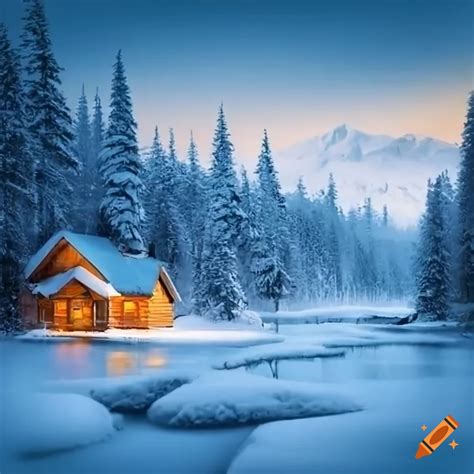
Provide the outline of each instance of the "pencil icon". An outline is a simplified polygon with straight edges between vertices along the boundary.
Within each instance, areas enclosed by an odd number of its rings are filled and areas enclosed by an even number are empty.
[[[425,437],[419,445],[415,458],[418,459],[432,454],[454,431],[458,428],[459,424],[452,416],[448,415]]]

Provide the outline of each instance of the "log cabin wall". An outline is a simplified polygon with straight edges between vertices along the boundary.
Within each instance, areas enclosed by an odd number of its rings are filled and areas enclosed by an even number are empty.
[[[161,281],[158,281],[151,297],[125,296],[110,298],[109,307],[109,327],[122,328],[149,328],[172,327],[174,318],[173,313],[173,303],[171,295]]]
[[[109,327],[120,328],[148,328],[148,297],[126,296],[122,296],[118,297],[111,297],[109,301]]]
[[[149,301],[149,327],[172,327],[174,318],[172,297],[167,289],[159,279],[153,293]]]
[[[34,272],[29,279],[32,282],[38,282],[42,280],[66,271],[77,266],[81,266],[100,279],[105,280],[98,270],[65,240],[61,240]]]

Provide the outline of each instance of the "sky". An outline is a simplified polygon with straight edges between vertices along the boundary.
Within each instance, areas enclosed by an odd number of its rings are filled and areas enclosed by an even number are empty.
[[[74,110],[83,84],[91,102],[97,86],[105,105],[109,102],[112,66],[118,49],[122,51],[132,95],[140,145],[146,147],[151,141],[156,123],[165,139],[169,128],[174,127],[179,151],[184,154],[191,128],[205,163],[209,155],[218,106],[223,101],[237,157],[257,157],[263,129],[268,129],[273,149],[280,150],[345,123],[367,132],[398,136],[408,132],[431,136],[450,142],[459,142],[464,118],[467,94],[473,87],[473,26],[474,2],[470,0],[112,0],[45,0],[52,41],[58,62],[65,69],[62,74],[63,88],[70,106]],[[6,23],[12,40],[18,44],[25,0],[1,0],[0,20]]]

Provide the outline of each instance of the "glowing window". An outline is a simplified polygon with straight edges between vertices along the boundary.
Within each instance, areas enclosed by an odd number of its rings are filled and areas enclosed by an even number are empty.
[[[55,301],[54,304],[54,314],[57,315],[66,315],[67,313],[67,302],[65,301]]]
[[[138,307],[136,302],[132,301],[124,301],[123,306],[123,311],[125,316],[138,316]]]

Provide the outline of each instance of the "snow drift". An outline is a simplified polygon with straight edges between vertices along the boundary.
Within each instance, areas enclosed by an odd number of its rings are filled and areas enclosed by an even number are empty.
[[[17,401],[13,404],[12,409],[6,412],[6,425],[9,436],[7,441],[15,452],[25,455],[34,455],[79,447],[104,440],[114,432],[114,426],[112,417],[108,410],[102,405],[88,397],[82,395],[57,393],[49,394],[35,394]]]
[[[147,410],[153,402],[171,392],[184,384],[189,383],[197,377],[196,373],[191,371],[177,370],[165,370],[153,376],[135,377],[130,378],[91,390],[91,397],[106,406],[111,410],[123,412],[138,412]]]
[[[148,412],[148,417],[153,423],[177,427],[204,427],[220,425],[232,425],[261,423],[276,420],[309,417],[336,414],[360,410],[361,406],[350,398],[333,390],[309,383],[281,381],[247,374],[225,373],[220,372],[204,375],[192,383],[181,387],[153,403]]]

